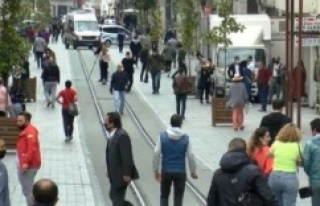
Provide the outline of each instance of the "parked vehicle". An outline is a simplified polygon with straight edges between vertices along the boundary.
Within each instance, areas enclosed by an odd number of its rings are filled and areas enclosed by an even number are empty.
[[[123,30],[124,31],[126,35],[124,43],[126,45],[130,44],[131,38],[131,32],[124,28],[123,26],[119,25],[102,25],[101,27],[100,25],[101,38],[101,42],[103,42],[107,45],[105,46],[117,45],[118,43],[117,37],[118,37],[119,30]]]
[[[90,50],[91,48],[97,46],[100,44],[100,34],[98,22],[96,17],[93,13],[80,10],[81,11],[75,11],[71,13],[70,13],[66,16],[66,20],[64,26],[64,43],[66,48],[68,49],[71,44],[75,50],[78,46],[88,46]]]

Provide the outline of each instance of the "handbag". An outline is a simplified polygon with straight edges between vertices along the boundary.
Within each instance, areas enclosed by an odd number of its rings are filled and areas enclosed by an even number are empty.
[[[298,192],[299,192],[300,199],[301,198],[308,198],[313,196],[312,187],[313,186],[308,186],[300,188]],[[299,143],[298,144],[299,154],[301,161],[301,165],[304,166],[304,162],[302,154]]]
[[[79,110],[77,104],[75,103],[71,103],[71,102],[66,96],[66,100],[67,100],[69,104],[68,109],[69,114],[73,116],[77,116],[79,114]]]

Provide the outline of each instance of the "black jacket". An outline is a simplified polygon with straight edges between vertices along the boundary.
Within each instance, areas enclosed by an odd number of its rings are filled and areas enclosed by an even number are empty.
[[[132,151],[132,147],[130,138],[126,131],[122,129],[117,129],[113,137],[109,138],[108,141],[106,151],[106,159],[108,174],[110,181],[114,186],[118,187],[128,184],[123,180],[123,176],[130,176],[132,180],[138,179],[139,175],[134,162]]]
[[[260,126],[260,127],[264,127],[267,128],[270,134],[271,140],[269,143],[270,146],[275,140],[275,138],[278,133],[282,127],[286,124],[291,122],[291,119],[287,116],[279,112],[273,112],[269,114],[264,116],[261,121]]]
[[[133,55],[134,54],[139,54],[142,48],[140,41],[137,39],[132,39],[130,45],[130,49]]]
[[[133,74],[134,72],[134,68],[133,63],[134,65],[134,60],[131,58],[125,58],[122,60],[122,64],[124,68],[124,70],[129,76],[129,74]]]
[[[200,77],[198,85],[198,89],[203,89],[209,86],[210,86],[211,79],[210,77],[212,73],[213,72],[209,69],[207,68],[203,68],[203,66],[200,71]]]
[[[256,197],[253,205],[251,206],[278,206],[272,191],[267,182],[267,179],[263,175],[257,166],[253,164],[247,155],[245,151],[237,150],[233,150],[235,151],[228,152],[223,156],[220,162],[220,166],[221,168],[215,171],[210,188],[207,201],[207,206],[237,206],[241,205],[239,202],[239,198],[243,194],[249,193],[254,195]]]
[[[140,53],[140,61],[144,63],[147,63],[148,62],[149,54],[149,49],[147,48],[143,48]]]
[[[125,91],[128,84],[128,77],[125,71],[117,71],[113,73],[111,78],[110,91],[111,93],[113,90],[118,91]]]
[[[55,82],[60,83],[60,71],[58,66],[56,65],[48,65],[43,71],[42,78],[43,76],[43,81],[46,82]]]
[[[231,80],[234,76],[236,72],[236,68],[234,63],[230,65],[227,72],[228,72],[228,75]],[[239,71],[241,76],[243,76],[243,66],[242,68],[239,64]]]

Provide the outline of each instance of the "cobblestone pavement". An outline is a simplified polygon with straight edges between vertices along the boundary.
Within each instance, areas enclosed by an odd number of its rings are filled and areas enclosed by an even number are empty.
[[[30,57],[30,65],[31,77],[38,76],[37,89],[37,102],[27,104],[27,110],[33,114],[32,122],[38,129],[41,149],[42,161],[42,166],[35,179],[44,178],[49,178],[53,180],[58,184],[59,190],[59,201],[58,205],[63,206],[70,206],[83,205],[92,206],[97,205],[94,201],[94,195],[98,194],[99,190],[93,191],[91,178],[95,176],[89,171],[88,161],[91,161],[86,158],[86,149],[82,141],[79,132],[79,126],[76,118],[75,123],[74,138],[73,142],[68,144],[64,143],[64,138],[60,105],[56,104],[56,109],[47,108],[44,97],[42,83],[40,78],[41,70],[36,68],[34,57]],[[3,160],[7,166],[9,173],[10,195],[13,206],[25,206],[25,200],[22,194],[20,185],[17,178],[17,172],[15,160],[15,154],[10,153]],[[71,78],[71,71],[67,51],[63,47],[61,43],[56,45],[49,45],[55,51],[61,74],[61,82],[58,87],[58,91],[64,87],[64,81]]]
[[[255,129],[259,126],[261,119],[266,113],[258,112],[259,105],[254,105],[245,116],[245,125],[246,127],[244,131],[236,132],[232,129],[231,125],[225,125],[213,127],[211,123],[211,104],[200,104],[198,100],[193,97],[187,99],[186,119],[184,122],[183,129],[190,135],[193,148],[198,159],[205,167],[209,168],[213,171],[219,167],[220,158],[224,152],[226,152],[228,142],[235,137],[240,137],[246,139],[248,139]],[[152,108],[154,112],[165,125],[168,125],[171,115],[175,113],[175,97],[172,88],[172,79],[167,77],[167,74],[162,74],[161,79],[160,95],[153,95],[152,92],[151,79],[149,74],[149,83],[140,82],[140,64],[134,73],[134,89],[147,104]],[[302,108],[302,122],[303,142],[310,137],[309,123],[312,119],[317,117],[314,110],[307,108]],[[119,54],[117,47],[111,47],[109,50],[112,60],[115,64],[120,62],[128,48],[125,48],[123,53]],[[307,177],[301,169],[299,175],[300,181],[300,185],[304,186],[308,184]],[[304,206],[310,205],[310,200],[299,200],[298,205]],[[192,66],[196,65],[195,60],[191,64]],[[272,109],[268,106],[269,111]]]

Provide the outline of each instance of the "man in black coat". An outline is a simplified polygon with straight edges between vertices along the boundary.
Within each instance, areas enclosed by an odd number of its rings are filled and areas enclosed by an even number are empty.
[[[234,138],[229,144],[229,151],[225,154],[223,156],[220,162],[220,166],[221,168],[215,171],[210,188],[207,200],[207,206],[237,206],[241,205],[264,206],[279,206],[272,191],[267,182],[267,178],[265,178],[259,168],[252,163],[246,152],[246,141],[240,138]]]
[[[237,73],[241,75],[240,76],[244,77],[243,76],[243,70],[240,66],[240,60],[238,56],[234,57],[234,63],[232,63],[229,67],[227,73],[228,71],[228,75],[230,79],[234,79],[233,78]]]
[[[125,200],[125,196],[126,192],[128,186],[131,181],[139,178],[139,177],[133,158],[131,141],[129,136],[127,132],[122,128],[121,118],[118,112],[108,112],[105,121],[105,126],[108,133],[108,141],[106,151],[107,175],[110,181],[111,186],[110,193],[110,198],[114,206],[121,206],[130,205],[130,203]]]

